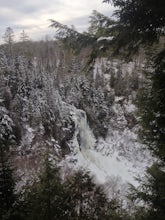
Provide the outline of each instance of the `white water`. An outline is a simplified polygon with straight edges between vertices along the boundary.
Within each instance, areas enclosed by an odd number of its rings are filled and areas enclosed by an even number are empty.
[[[60,164],[63,172],[61,174],[65,176],[70,175],[76,170],[82,168],[90,172],[94,177],[97,183],[104,184],[107,195],[111,198],[116,195],[127,200],[126,198],[128,187],[128,182],[137,187],[140,183],[136,181],[135,177],[143,177],[145,173],[146,167],[150,165],[150,159],[151,157],[146,150],[146,152],[142,150],[142,146],[137,140],[137,136],[136,129],[130,130],[125,124],[125,119],[123,123],[123,118],[122,109],[120,109],[117,116],[118,120],[114,120],[115,125],[117,124],[119,128],[114,128],[113,126],[113,121],[110,122],[108,135],[107,135],[106,139],[100,138],[96,140],[92,131],[89,126],[87,121],[87,117],[85,111],[78,109],[74,106],[63,102],[61,108],[62,114],[70,115],[71,119],[74,123],[74,134],[70,144],[71,153],[65,157],[63,161]],[[114,108],[118,106],[118,104],[114,104]]]
[[[92,149],[94,149],[95,143],[96,141],[92,132],[88,125],[87,120],[86,114],[83,110],[77,109],[73,107],[73,111],[70,112],[73,122],[74,120],[75,126],[75,131],[74,136],[72,142],[73,140],[73,145],[74,145],[77,152],[81,151],[84,152],[87,150]]]
[[[134,185],[138,185],[134,177],[141,173],[142,173],[142,167],[143,166],[139,167],[125,157],[121,157],[117,148],[115,151],[114,146],[116,144],[111,142],[107,137],[107,141],[103,140],[97,142],[97,148],[101,147],[105,148],[105,145],[110,153],[112,147],[112,154],[106,154],[96,150],[96,140],[91,129],[88,124],[86,114],[83,110],[77,109],[73,106],[69,106],[70,111],[70,115],[75,125],[75,130],[73,138],[71,142],[71,148],[74,154],[67,156],[66,161],[77,161],[76,165],[73,166],[76,168],[82,167],[91,172],[95,176],[97,181],[101,183],[105,183],[109,177],[120,177],[122,183],[131,183]]]

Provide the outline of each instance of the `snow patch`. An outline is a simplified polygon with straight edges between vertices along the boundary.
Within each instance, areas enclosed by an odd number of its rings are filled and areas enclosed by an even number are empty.
[[[22,146],[28,149],[31,148],[31,144],[34,137],[34,129],[30,127],[28,126],[30,125],[25,125],[25,134],[22,139],[21,143],[21,147]]]
[[[77,109],[73,106],[69,106],[72,110],[70,111],[71,117],[75,124],[75,130],[74,135],[70,144],[73,153],[67,156],[61,164],[61,167],[64,162],[68,161],[68,167],[75,169],[82,167],[90,172],[95,175],[96,179],[99,183],[106,183],[107,179],[113,177],[121,179],[121,184],[125,184],[130,183],[136,186],[139,184],[135,179],[139,174],[143,176],[147,166],[150,164],[148,160],[149,156],[148,152],[141,152],[142,146],[137,141],[136,129],[133,131],[129,130],[126,126],[124,130],[113,129],[113,127],[109,128],[109,134],[105,140],[101,138],[96,141],[96,140],[87,122],[86,114],[83,110]],[[119,110],[116,111],[119,113]]]
[[[97,40],[97,42],[105,40],[107,41],[111,41],[114,37],[113,36],[105,37],[101,36],[103,37],[99,37]]]

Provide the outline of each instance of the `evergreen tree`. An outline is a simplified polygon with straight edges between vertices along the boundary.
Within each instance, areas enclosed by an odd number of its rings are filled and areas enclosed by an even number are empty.
[[[22,43],[26,43],[25,42],[29,41],[29,37],[24,30],[23,30],[20,35],[20,40]]]
[[[115,23],[115,21],[104,15],[95,10],[94,10],[91,16],[90,17],[90,25],[87,32],[80,33],[73,27],[69,27],[60,23],[59,22],[54,20],[49,20],[51,21],[51,25],[50,26],[55,28],[56,30],[56,38],[59,40],[64,44],[65,48],[69,49],[71,48],[76,53],[87,47],[87,46],[90,47],[91,51],[86,67],[87,68],[89,67],[91,63],[95,62],[96,57],[102,56],[110,48],[108,47],[112,45],[111,41],[116,32],[112,31],[112,27]]]
[[[11,27],[7,27],[4,35],[3,38],[7,48],[7,55],[10,57],[14,56],[13,55],[13,51],[14,37],[14,32],[12,28]]]
[[[92,179],[87,172],[86,174],[83,170],[80,170],[72,176],[65,184],[66,184],[66,188],[68,193],[67,197],[68,209],[69,207],[68,213],[71,219],[80,219],[78,220],[87,219],[92,219],[91,215],[90,214],[90,207],[91,209],[90,203],[90,199],[92,199],[93,191],[95,185],[92,180]]]
[[[7,110],[3,107],[0,106],[0,205],[0,217],[1,219],[5,218],[8,219],[11,214],[13,208],[13,204],[15,200],[14,188],[15,184],[13,177],[13,172],[11,162],[9,147],[13,141],[13,137],[12,132],[13,123],[11,119],[8,115],[8,114]]]
[[[134,199],[140,199],[147,204],[147,211],[141,219],[164,219],[165,213],[165,199],[165,155],[165,105],[164,101],[165,91],[164,83],[165,79],[165,51],[163,47],[163,50],[158,44],[153,56],[150,46],[150,52],[149,65],[147,79],[142,92],[139,103],[139,115],[142,128],[142,134],[143,140],[153,154],[159,161],[149,168],[146,175],[146,181],[144,181],[139,189],[134,189],[135,195]],[[164,9],[165,3],[161,0],[155,1],[145,0],[147,1],[135,0],[112,0],[113,4],[119,8],[115,13],[118,19],[118,23],[115,28],[117,29],[118,33],[114,40],[119,50],[123,47],[127,48],[129,54],[134,53],[134,49],[138,49],[140,46],[160,42],[160,37],[164,37],[164,30],[165,18]],[[104,2],[110,2],[109,0],[105,0]]]
[[[65,214],[65,210],[63,208],[62,210],[63,202],[63,190],[60,178],[59,170],[57,167],[53,167],[50,161],[50,159],[48,155],[47,154],[45,161],[45,166],[44,171],[40,178],[38,182],[34,182],[32,186],[27,188],[23,197],[24,202],[21,206],[21,212],[25,213],[23,219],[32,220],[30,219],[43,220],[49,220],[64,219]]]
[[[155,154],[159,159],[162,164],[165,162],[165,106],[164,98],[165,94],[165,88],[164,84],[165,78],[165,49],[158,54],[155,55],[151,61],[150,59],[149,66],[145,69],[149,69],[145,72],[147,79],[143,86],[141,90],[141,93],[139,97],[139,109],[140,123],[142,124],[143,128],[141,135],[143,138],[144,142],[149,148],[152,152],[154,156]]]
[[[142,126],[141,136],[144,142],[154,156],[158,157],[158,162],[154,163],[147,171],[146,177],[147,181],[142,182],[142,187],[138,190],[134,189],[137,195],[136,199],[140,198],[147,203],[149,208],[148,210],[146,219],[156,219],[160,220],[164,219],[165,213],[165,159],[165,102],[164,104],[165,89],[164,85],[165,75],[164,68],[165,70],[165,50],[157,55],[152,62],[153,64],[153,69],[152,73],[147,71],[147,81],[144,85],[139,100],[139,110],[140,122]]]
[[[11,27],[7,27],[5,33],[3,37],[5,43],[11,46],[14,42],[14,33],[12,28]]]
[[[13,178],[13,171],[11,167],[12,167],[9,156],[8,157],[8,152],[5,152],[2,145],[0,147],[0,205],[0,216],[2,220],[3,218],[4,217],[10,215],[11,210],[12,212],[12,207],[15,200],[14,189],[15,184]]]
[[[89,45],[96,40],[94,36],[91,36],[87,33],[81,33],[77,31],[74,27],[74,26],[69,27],[60,23],[59,22],[54,20],[50,20],[51,24],[50,27],[52,27],[56,29],[56,38],[62,42],[65,46],[67,48],[72,48],[75,52],[79,52],[82,48],[84,48]]]
[[[131,54],[139,49],[139,48],[143,43],[143,45],[147,44],[151,44],[156,41],[159,41],[160,36],[164,36],[165,18],[164,7],[165,9],[165,2],[162,0],[154,1],[156,0],[144,0],[146,1],[140,0],[105,0],[102,2],[112,3],[118,9],[114,13],[117,19],[116,25],[112,28],[117,34],[113,42],[118,52],[121,47],[126,47]]]
[[[64,186],[65,190],[65,194],[66,198],[64,200],[66,204],[65,208],[66,207],[68,220],[72,219],[85,220],[98,220],[102,219],[107,220],[123,220],[121,219],[127,220],[126,215],[124,215],[124,212],[117,201],[113,200],[109,201],[105,194],[105,193],[102,186],[99,186],[95,184],[93,179],[88,172],[82,171],[84,170],[79,170],[71,177],[66,181]]]
[[[113,34],[111,32],[109,28],[115,24],[115,21],[106,16],[99,12],[95,10],[91,13],[93,14],[88,18],[90,18],[89,23],[90,25],[88,29],[89,34],[90,34],[98,38],[101,37],[108,37]]]

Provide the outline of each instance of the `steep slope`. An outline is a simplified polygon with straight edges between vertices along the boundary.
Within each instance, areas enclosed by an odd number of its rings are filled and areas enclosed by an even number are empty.
[[[138,135],[139,126],[137,121],[136,112],[136,96],[143,78],[142,71],[141,57],[136,57],[131,63],[126,63],[119,59],[97,58],[92,70],[87,75],[83,70],[88,52],[84,50],[80,55],[76,57],[70,52],[61,49],[60,46],[51,42],[43,43],[29,46],[29,53],[23,55],[15,54],[12,58],[1,51],[0,69],[1,71],[0,77],[1,81],[0,99],[1,99],[0,105],[8,110],[10,118],[13,122],[13,135],[15,138],[15,142],[11,147],[15,160],[15,166],[18,168],[16,174],[20,180],[18,186],[26,185],[28,181],[33,181],[42,170],[44,153],[49,149],[53,161],[61,166],[63,171],[63,175],[67,175],[75,169],[83,167],[96,176],[96,181],[103,183],[107,183],[110,179],[115,179],[120,182],[119,187],[120,188],[129,182],[137,186],[138,182],[133,178],[139,175],[143,176],[145,169],[150,163],[151,157],[140,142]]]
[[[106,114],[110,110],[110,114],[108,119],[106,135],[103,137],[94,135],[95,125],[92,130],[89,125],[91,119],[87,123],[87,116],[85,110],[75,108],[74,104],[66,107],[70,110],[70,116],[75,125],[73,137],[69,143],[72,154],[66,156],[61,166],[67,165],[66,166],[79,168],[80,167],[84,167],[96,176],[97,181],[104,183],[110,178],[118,179],[120,182],[119,187],[128,183],[138,186],[138,182],[135,178],[138,176],[143,177],[147,166],[148,167],[153,159],[150,154],[140,142],[138,135],[139,127],[136,116],[137,109],[135,104],[137,91],[135,84],[142,79],[142,74],[138,71],[140,67],[134,62],[128,64],[119,62],[122,62],[118,60],[111,62],[105,59],[101,59],[95,64],[93,73],[94,83],[96,83],[96,77],[101,77],[100,81],[105,81],[104,86],[106,92],[114,96],[113,101],[108,110],[104,107]],[[117,77],[112,80],[116,80],[124,88],[111,88],[111,77]],[[93,106],[89,106],[90,110],[87,107],[87,113],[91,118],[91,114],[96,114],[93,110]],[[120,93],[123,93],[123,96],[116,96]],[[103,116],[100,120],[104,120],[104,113]],[[116,74],[120,71],[120,75]],[[127,85],[123,84],[127,81]],[[104,126],[99,129],[104,129]]]

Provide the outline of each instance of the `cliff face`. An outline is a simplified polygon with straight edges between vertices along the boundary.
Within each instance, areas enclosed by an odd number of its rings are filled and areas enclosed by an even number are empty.
[[[2,51],[0,55],[0,81],[1,85],[0,94],[1,115],[3,120],[0,125],[3,131],[8,128],[10,123],[10,135],[13,139],[13,143],[9,145],[14,156],[15,165],[17,168],[17,175],[20,179],[19,183],[20,187],[29,180],[33,180],[42,171],[42,162],[45,151],[48,149],[51,154],[51,158],[62,167],[63,175],[68,175],[72,170],[83,167],[96,176],[96,180],[102,183],[108,183],[115,179],[121,183],[120,186],[129,182],[135,185],[139,184],[134,180],[134,176],[143,175],[146,167],[150,163],[149,158],[151,158],[143,146],[138,138],[139,127],[136,113],[137,109],[136,104],[136,96],[143,79],[141,57],[136,57],[132,62],[126,63],[118,59],[98,58],[93,65],[92,70],[87,74],[83,70],[88,52],[84,50],[77,58],[70,53],[63,50],[52,42],[43,43],[39,43],[30,47],[26,54],[22,54],[21,52],[15,53],[13,57],[9,56]],[[4,132],[3,136],[7,138]]]

